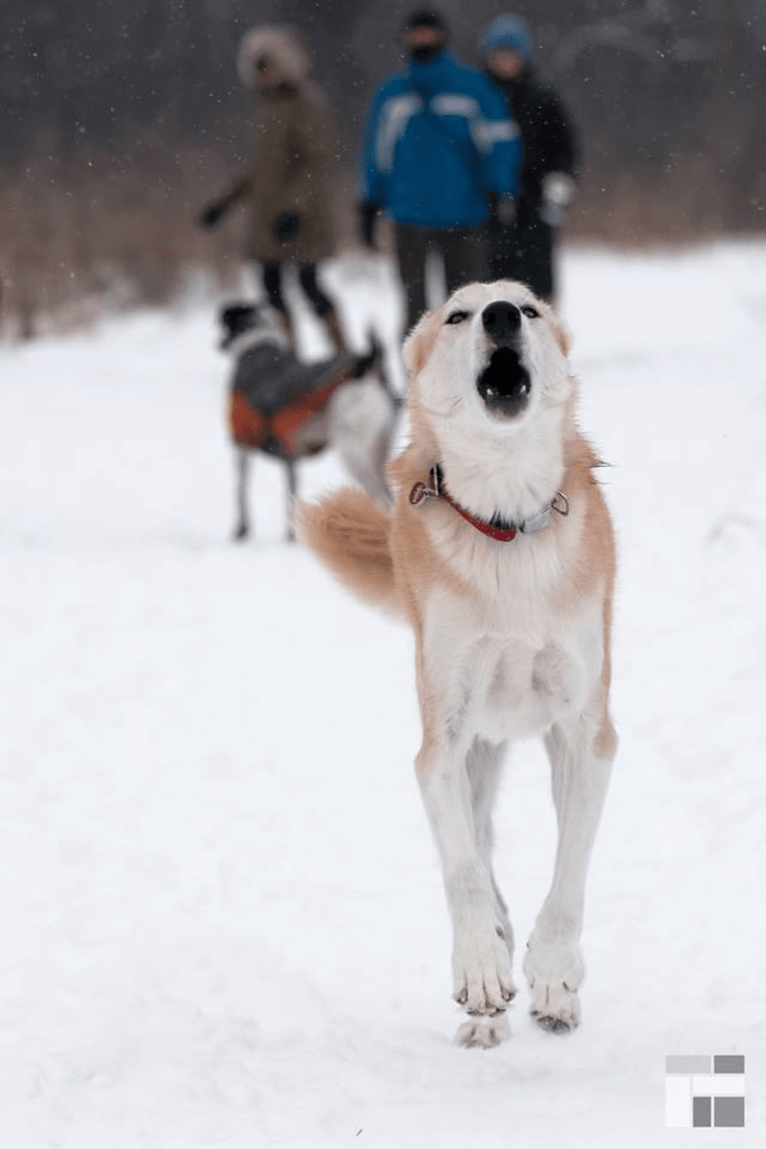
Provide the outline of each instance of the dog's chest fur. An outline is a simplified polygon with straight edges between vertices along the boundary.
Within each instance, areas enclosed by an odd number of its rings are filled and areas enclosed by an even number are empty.
[[[441,553],[451,554],[450,566],[471,593],[461,594],[442,585],[432,586],[423,610],[422,652],[440,712],[438,720],[454,738],[477,735],[498,741],[540,733],[568,715],[581,711],[599,681],[603,658],[601,604],[598,595],[574,602],[566,584],[566,572],[570,567],[569,542],[577,532],[577,523],[568,524],[575,531],[543,533],[504,544],[491,543],[454,521],[454,514],[447,507],[429,527]]]

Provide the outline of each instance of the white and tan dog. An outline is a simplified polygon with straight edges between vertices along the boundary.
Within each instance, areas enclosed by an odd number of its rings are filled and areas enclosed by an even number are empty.
[[[567,340],[551,309],[518,282],[463,286],[440,310],[424,315],[406,342],[412,443],[389,468],[399,493],[390,515],[358,491],[343,490],[299,511],[298,535],[349,588],[369,602],[407,616],[417,637],[417,684],[424,733],[415,767],[439,851],[454,932],[454,995],[471,1017],[459,1028],[456,1041],[465,1046],[496,1046],[509,1035],[505,1011],[515,994],[512,975],[513,937],[508,913],[492,872],[492,808],[507,742],[534,734],[542,734],[551,765],[559,837],[552,885],[536,921],[523,963],[536,1018],[555,1032],[574,1028],[580,1017],[578,990],[585,973],[580,948],[586,871],[617,746],[609,713],[610,635],[615,559],[611,519],[593,471],[599,462],[575,423],[577,388],[567,364]]]

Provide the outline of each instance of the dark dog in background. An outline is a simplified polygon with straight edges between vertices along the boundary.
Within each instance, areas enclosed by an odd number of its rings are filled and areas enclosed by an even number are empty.
[[[233,538],[242,540],[250,534],[248,476],[251,451],[261,451],[283,462],[287,472],[288,524],[297,490],[297,462],[329,448],[336,450],[346,469],[370,497],[386,508],[392,499],[384,474],[400,401],[391,389],[384,372],[382,350],[373,338],[368,354],[345,353],[313,363],[302,363],[294,353],[279,318],[268,305],[236,304],[222,307],[219,320],[224,331],[220,346],[234,357],[230,388],[229,427],[236,451],[237,483],[237,520]],[[288,538],[292,538],[292,526],[288,525]]]

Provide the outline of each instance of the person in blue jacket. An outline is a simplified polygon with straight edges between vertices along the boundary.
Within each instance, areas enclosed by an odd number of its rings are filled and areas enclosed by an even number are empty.
[[[360,216],[362,240],[373,248],[375,221],[381,211],[393,218],[396,250],[407,301],[407,326],[411,327],[425,308],[425,267],[428,248],[437,248],[442,254],[448,293],[462,283],[486,278],[486,228],[491,214],[500,220],[512,220],[522,151],[519,131],[505,100],[485,74],[459,62],[447,51],[448,27],[437,11],[416,11],[404,24],[402,44],[410,59],[406,69],[384,81],[375,94],[370,107],[363,144]]]

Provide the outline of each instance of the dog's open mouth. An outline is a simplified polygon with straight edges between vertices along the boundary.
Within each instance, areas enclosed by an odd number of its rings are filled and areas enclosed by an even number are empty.
[[[500,347],[493,352],[487,365],[481,373],[477,381],[478,392],[492,413],[504,417],[511,417],[517,415],[527,403],[531,385],[529,373],[522,363],[518,352],[510,347]]]

